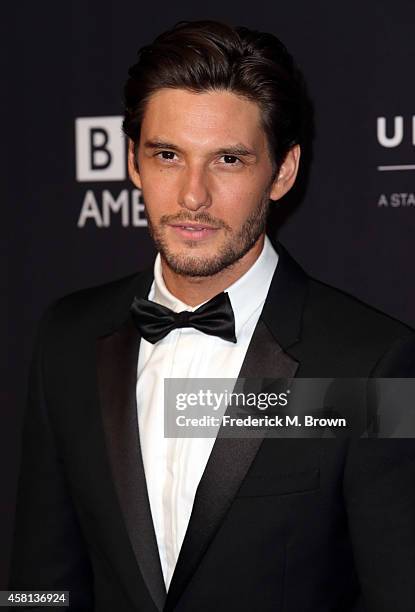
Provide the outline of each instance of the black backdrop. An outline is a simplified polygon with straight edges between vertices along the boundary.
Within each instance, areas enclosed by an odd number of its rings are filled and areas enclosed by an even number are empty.
[[[228,2],[212,0],[204,7],[196,2],[143,2],[100,0],[57,2],[49,0],[39,3],[22,2],[15,6],[8,27],[5,72],[11,79],[1,98],[8,104],[3,117],[3,133],[10,132],[10,143],[2,147],[9,176],[9,190],[3,198],[8,210],[5,227],[9,236],[9,256],[7,374],[2,392],[1,453],[0,589],[6,584],[13,519],[21,421],[26,391],[26,379],[36,323],[43,309],[52,299],[74,290],[122,276],[149,264],[154,254],[147,234],[140,195],[126,180],[122,143],[116,143],[122,108],[122,86],[138,47],[180,19],[211,18],[274,32],[287,44],[306,77],[315,109],[316,132],[307,192],[301,203],[290,213],[278,233],[281,240],[309,273],[351,293],[411,325],[415,325],[415,291],[412,272],[414,251],[415,207],[415,107],[413,73],[415,54],[415,3],[411,0],[375,0],[363,2],[282,1]],[[90,157],[97,167],[110,165],[91,176]],[[99,146],[106,137],[111,158]],[[97,149],[91,153],[85,148],[92,139]]]

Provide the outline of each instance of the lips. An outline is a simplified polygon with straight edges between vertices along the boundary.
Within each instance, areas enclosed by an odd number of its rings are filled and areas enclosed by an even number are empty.
[[[212,236],[217,232],[219,228],[208,226],[201,224],[186,224],[174,224],[170,226],[177,236],[183,239],[190,240],[203,240],[208,239]]]
[[[210,226],[203,225],[197,224],[174,224],[173,227],[176,227],[192,231],[209,230],[213,230],[217,229],[217,228]]]

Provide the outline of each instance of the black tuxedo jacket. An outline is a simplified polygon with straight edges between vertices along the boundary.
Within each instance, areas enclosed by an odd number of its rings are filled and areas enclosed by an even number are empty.
[[[70,609],[103,612],[211,611],[310,612],[415,612],[415,441],[411,439],[217,439],[196,493],[192,514],[168,593],[164,585],[152,521],[139,442],[135,388],[140,338],[128,312],[134,295],[146,297],[154,276],[150,270],[66,296],[48,308],[40,325],[32,367],[25,420],[9,589],[70,590]],[[310,278],[277,242],[280,259],[265,304],[239,375],[250,377],[395,377],[413,377],[415,367],[415,344],[413,330],[341,292]]]

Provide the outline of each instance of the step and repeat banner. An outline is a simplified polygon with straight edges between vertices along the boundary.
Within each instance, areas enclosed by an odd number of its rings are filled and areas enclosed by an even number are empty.
[[[300,189],[277,205],[279,239],[310,274],[349,293],[415,327],[414,245],[415,233],[415,87],[412,74],[415,61],[415,5],[413,1],[327,2],[224,2],[212,0],[204,6],[196,2],[155,3],[108,0],[58,3],[47,0],[41,3],[24,3],[15,9],[9,32],[11,52],[8,62],[12,82],[5,95],[10,105],[4,120],[11,133],[9,175],[10,193],[6,197],[10,243],[8,380],[3,392],[2,445],[3,449],[0,564],[1,582],[6,584],[19,455],[19,439],[28,368],[37,320],[50,301],[69,292],[127,275],[150,264],[155,254],[148,234],[143,196],[127,179],[126,141],[121,133],[123,84],[139,47],[179,20],[214,19],[275,33],[286,44],[305,76],[314,110],[314,132],[311,160]]]

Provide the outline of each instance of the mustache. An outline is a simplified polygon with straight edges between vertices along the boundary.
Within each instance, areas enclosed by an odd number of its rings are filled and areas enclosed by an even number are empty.
[[[220,219],[213,217],[207,213],[203,211],[194,215],[193,215],[185,211],[181,213],[176,215],[164,215],[160,217],[160,224],[170,224],[174,223],[178,224],[188,222],[194,223],[205,224],[217,228],[222,228],[231,231],[230,226]]]

